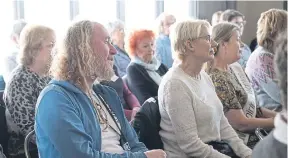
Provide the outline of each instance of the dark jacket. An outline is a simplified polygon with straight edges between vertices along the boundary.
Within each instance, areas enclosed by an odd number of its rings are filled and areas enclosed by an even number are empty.
[[[136,115],[134,121],[132,122],[132,126],[133,126],[139,138],[139,141],[144,143],[146,147],[150,150],[155,149],[163,149],[163,143],[159,134],[160,128],[160,122],[161,118],[159,110],[158,102],[157,98],[150,98],[146,101],[145,101],[143,105],[139,111]]]
[[[128,66],[127,69],[127,83],[129,88],[139,101],[141,105],[149,98],[158,96],[158,89],[159,85],[153,81],[153,80],[149,75],[145,68],[142,66],[136,63],[131,62]],[[168,70],[166,66],[163,64],[161,64],[161,65],[156,72],[161,76],[165,75]]]

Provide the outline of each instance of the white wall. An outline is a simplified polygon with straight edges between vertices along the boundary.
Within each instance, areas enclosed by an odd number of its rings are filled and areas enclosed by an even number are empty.
[[[241,12],[241,13],[245,15],[245,18],[247,22],[245,28],[242,38],[242,39],[245,43],[249,45],[252,39],[256,37],[257,26],[257,22],[259,18],[261,13],[270,9],[273,8],[283,9],[283,1],[237,1],[237,10]]]

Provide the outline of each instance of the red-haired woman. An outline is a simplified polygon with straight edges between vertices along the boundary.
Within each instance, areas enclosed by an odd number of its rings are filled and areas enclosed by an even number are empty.
[[[128,53],[131,58],[131,62],[127,68],[127,82],[130,89],[136,96],[142,105],[148,98],[157,96],[158,91],[158,87],[161,81],[162,77],[168,70],[163,64],[154,57],[155,49],[155,36],[152,30],[148,30],[143,29],[141,30],[136,30],[131,33],[128,38]]]

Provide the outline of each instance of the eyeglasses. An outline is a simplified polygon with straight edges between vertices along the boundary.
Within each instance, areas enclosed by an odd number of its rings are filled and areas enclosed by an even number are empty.
[[[207,36],[198,37],[204,39],[207,41],[211,42],[211,36],[209,35],[205,35]]]
[[[197,38],[193,39],[190,39],[191,41],[199,39],[203,39],[209,42],[211,42],[211,36],[209,35],[204,35],[206,36],[201,36]]]
[[[110,37],[107,37],[105,40],[105,44],[112,44],[112,41]]]
[[[241,27],[242,27],[246,25],[246,21],[238,22],[237,20],[236,22],[232,22]]]

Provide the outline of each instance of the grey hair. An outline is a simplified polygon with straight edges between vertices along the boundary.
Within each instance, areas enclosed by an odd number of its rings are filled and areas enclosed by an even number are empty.
[[[203,32],[203,31],[205,27],[210,31],[210,28],[211,26],[209,22],[205,20],[193,20],[189,19],[189,20],[182,21],[174,24],[173,23],[170,35],[171,41],[171,45],[173,52],[173,58],[181,60],[184,58],[186,51],[185,41],[190,40],[196,39],[204,35]]]
[[[114,33],[117,29],[122,28],[124,29],[125,25],[123,21],[119,20],[113,20],[115,21],[111,21],[107,23],[106,28],[107,29],[110,36]]]
[[[216,24],[216,25],[212,27],[212,32],[211,37],[215,42],[219,43],[224,42],[228,42],[232,36],[232,33],[235,31],[240,31],[240,28],[236,25],[232,23],[226,22],[221,22],[223,23]]]
[[[163,30],[163,25],[166,19],[166,18],[170,16],[175,18],[173,15],[168,13],[163,12],[156,18],[155,22],[156,26],[155,29],[156,27],[155,33],[159,34],[163,33],[164,29]]]
[[[280,93],[282,98],[283,104],[283,108],[287,110],[287,30],[282,33],[279,34],[279,36],[275,42],[277,44],[275,44],[276,46],[274,50],[275,53],[274,64],[275,69],[279,87],[280,87]]]
[[[236,25],[232,23],[226,22],[221,22],[223,23],[216,24],[216,25],[212,27],[212,32],[211,39],[218,43],[218,44],[225,42],[228,42],[231,38],[234,31],[240,31],[240,28]],[[206,62],[206,72],[210,72],[214,62],[213,60]],[[218,52],[219,44],[214,56],[217,56]]]
[[[22,19],[14,21],[13,26],[12,33],[11,31],[11,36],[15,35],[19,37],[20,37],[20,34],[25,26],[27,25],[27,22],[25,20]]]

